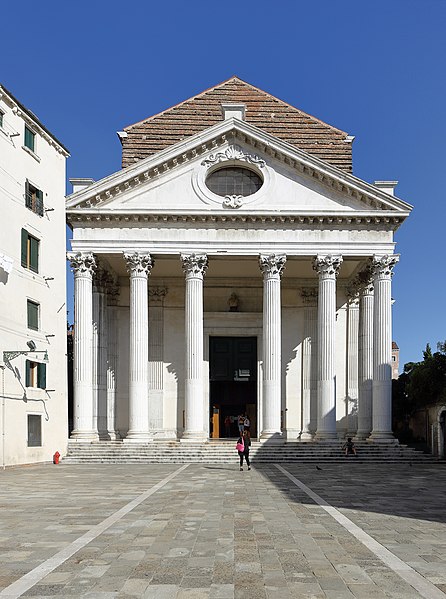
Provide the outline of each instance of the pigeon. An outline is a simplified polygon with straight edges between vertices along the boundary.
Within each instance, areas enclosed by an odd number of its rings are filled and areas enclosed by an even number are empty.
[[[322,470],[322,468],[320,468],[317,464],[316,467],[317,470]]]

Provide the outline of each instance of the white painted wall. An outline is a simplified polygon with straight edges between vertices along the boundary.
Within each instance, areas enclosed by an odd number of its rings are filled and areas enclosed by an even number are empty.
[[[0,130],[0,201],[1,207],[0,232],[0,252],[13,260],[12,271],[8,274],[0,267],[0,466],[52,460],[55,451],[65,454],[67,441],[66,322],[65,245],[65,166],[67,153],[33,121],[16,109],[16,104],[0,89],[0,109],[4,113],[3,126]],[[14,373],[3,362],[3,351],[25,351],[30,338],[37,344],[37,350],[48,351],[47,390],[25,388],[25,356],[19,356],[11,361]],[[40,240],[39,273],[35,273],[21,266],[21,228]],[[24,196],[26,178],[44,192],[44,207],[52,210],[40,216],[26,208]],[[27,414],[42,415],[42,447],[27,447]],[[40,321],[38,332],[27,328],[27,298],[40,303]],[[25,121],[36,133],[35,155],[23,149]],[[41,359],[43,355],[30,352],[29,358]]]

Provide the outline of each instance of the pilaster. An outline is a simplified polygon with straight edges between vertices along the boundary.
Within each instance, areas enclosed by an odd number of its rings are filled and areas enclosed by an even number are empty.
[[[372,429],[372,392],[373,370],[373,333],[374,291],[370,270],[368,270],[362,275],[359,290],[359,323],[358,346],[358,384],[359,388],[358,407],[358,428],[356,436],[357,440],[363,440],[368,438]]]
[[[107,291],[107,314],[108,336],[107,369],[107,427],[108,435],[111,440],[117,440],[120,436],[117,430],[116,419],[117,408],[116,401],[118,354],[118,345],[117,341],[118,329],[118,311],[117,307],[120,290],[119,286],[115,282],[110,282]]]
[[[317,303],[318,291],[316,287],[302,288],[301,293],[302,300],[304,304],[304,335],[302,345],[302,422],[300,438],[303,442],[313,440],[317,427]]]

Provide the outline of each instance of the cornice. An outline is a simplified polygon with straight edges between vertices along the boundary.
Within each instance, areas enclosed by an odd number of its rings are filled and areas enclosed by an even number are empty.
[[[363,202],[373,210],[384,211],[403,212],[406,216],[411,212],[412,206],[349,174],[271,135],[244,121],[231,118],[209,128],[205,131],[180,142],[158,153],[117,172],[67,197],[67,212],[83,205],[87,208],[101,208],[121,194],[136,188],[147,182],[157,178],[177,167],[201,156],[207,156],[209,152],[214,152],[225,144],[238,142],[247,143],[252,147],[294,169],[302,175],[317,179],[321,183],[339,192]]]
[[[354,212],[329,214],[325,213],[286,213],[280,214],[276,212],[263,214],[222,212],[180,214],[182,213],[164,213],[125,211],[102,210],[99,212],[93,209],[82,209],[67,211],[67,220],[69,224],[80,223],[115,223],[131,225],[135,223],[149,223],[153,224],[174,223],[220,223],[293,224],[312,226],[327,225],[334,227],[355,226],[370,228],[375,226],[379,228],[383,227],[394,229],[398,228],[408,214],[404,213],[386,212],[375,213],[365,212]]]

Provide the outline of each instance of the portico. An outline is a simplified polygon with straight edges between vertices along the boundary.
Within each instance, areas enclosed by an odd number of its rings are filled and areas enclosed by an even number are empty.
[[[211,437],[213,410],[210,344],[212,338],[255,339],[255,368],[236,364],[233,374],[222,374],[221,380],[248,383],[259,439],[266,442],[306,441],[331,442],[349,433],[374,442],[393,442],[391,423],[391,275],[397,260],[392,234],[410,212],[410,207],[383,189],[363,182],[337,167],[270,134],[240,118],[228,116],[217,123],[74,193],[67,201],[68,222],[73,229],[72,251],[69,256],[75,277],[74,441],[122,438],[127,442],[150,442],[167,439],[201,443]]]

